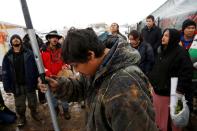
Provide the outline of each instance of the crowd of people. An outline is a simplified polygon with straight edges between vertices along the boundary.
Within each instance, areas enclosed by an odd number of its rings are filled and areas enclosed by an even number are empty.
[[[141,31],[133,30],[129,32],[128,38],[120,33],[118,23],[112,23],[109,30],[98,36],[96,34],[92,28],[80,29],[72,28],[69,30],[65,39],[55,31],[49,32],[46,36],[47,43],[44,43],[37,38],[39,45],[42,58],[46,73],[46,77],[52,97],[52,102],[57,116],[59,112],[59,106],[58,101],[61,101],[65,119],[69,120],[73,116],[69,112],[69,107],[68,102],[85,102],[86,120],[86,131],[120,131],[124,130],[131,131],[182,131],[186,128],[192,129],[191,117],[197,115],[196,107],[194,109],[193,99],[197,98],[197,84],[194,80],[194,76],[195,70],[189,54],[189,50],[194,40],[196,33],[196,24],[192,19],[187,19],[183,22],[181,32],[176,29],[168,28],[162,32],[160,28],[156,26],[154,16],[150,15],[146,19],[146,25]],[[39,89],[39,100],[42,104],[46,102],[44,95],[48,90],[46,85],[39,79],[39,75],[29,41],[28,36],[22,40],[20,36],[16,34],[11,37],[10,43],[12,47],[3,58],[3,85],[6,93],[13,93],[15,98],[16,114],[13,113],[12,119],[7,123],[15,122],[17,113],[17,122],[18,126],[23,126],[26,122],[25,112],[26,106],[25,101],[28,100],[28,106],[31,110],[32,118],[38,121],[42,119],[38,116],[37,107],[38,102],[35,89]],[[188,107],[189,111],[189,118],[183,125],[171,118],[177,115],[175,112],[178,100],[187,101],[182,110]],[[171,94],[171,78],[178,78],[175,94]],[[5,117],[1,117],[1,108],[0,110],[0,122],[6,122]],[[171,100],[172,96],[175,100],[174,104]],[[64,69],[68,74],[61,73]],[[75,78],[75,72],[79,74]]]

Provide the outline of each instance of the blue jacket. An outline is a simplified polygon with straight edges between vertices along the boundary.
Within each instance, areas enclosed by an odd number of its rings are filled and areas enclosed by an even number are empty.
[[[4,89],[7,92],[11,92],[15,94],[16,95],[18,94],[17,89],[16,78],[15,71],[13,63],[13,49],[11,48],[6,54],[4,57],[2,65],[3,78],[2,78]],[[33,53],[31,50],[24,48],[23,49],[24,62],[25,72],[25,82],[27,87],[27,91],[30,92],[35,90],[37,86],[37,79],[39,75],[35,61]]]

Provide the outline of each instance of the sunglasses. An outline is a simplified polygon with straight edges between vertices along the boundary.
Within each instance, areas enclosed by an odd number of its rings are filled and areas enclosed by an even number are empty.
[[[18,47],[22,44],[14,44],[11,46]]]

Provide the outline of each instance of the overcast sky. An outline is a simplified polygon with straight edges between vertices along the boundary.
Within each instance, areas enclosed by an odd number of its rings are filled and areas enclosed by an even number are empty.
[[[38,30],[42,30],[61,29],[65,26],[81,26],[85,27],[89,24],[103,22],[109,24],[113,22],[116,22],[120,24],[126,24],[124,23],[132,24],[137,22],[143,19],[148,15],[155,10],[167,0],[26,0],[29,8],[30,13],[34,28]],[[0,5],[1,3],[0,12],[0,21],[2,21],[20,25],[25,26],[25,23],[21,7],[20,0],[1,0]]]

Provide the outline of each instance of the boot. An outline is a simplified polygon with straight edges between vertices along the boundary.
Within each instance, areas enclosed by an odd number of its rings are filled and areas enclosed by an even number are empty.
[[[71,119],[71,115],[70,115],[69,111],[64,111],[64,118],[67,120]]]
[[[58,116],[60,111],[59,107],[57,107],[59,106],[55,107],[56,116]]]
[[[45,93],[42,93],[39,89],[38,92],[38,96],[40,104],[45,104],[47,102],[45,97]]]
[[[19,127],[23,127],[25,125],[26,121],[26,117],[24,116],[19,116],[17,123],[18,128]]]
[[[33,110],[32,112],[31,110],[31,117],[36,121],[41,121],[42,119],[37,111]]]

